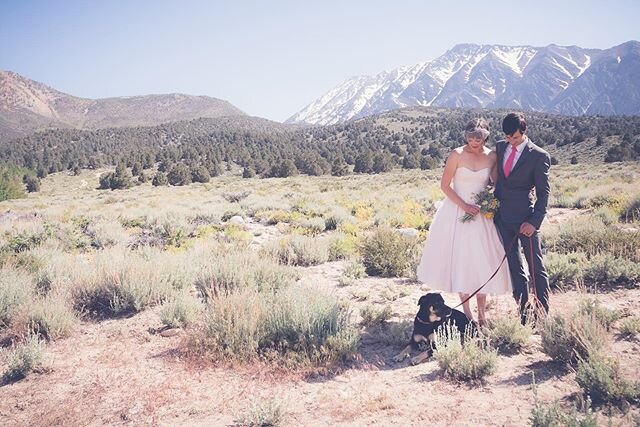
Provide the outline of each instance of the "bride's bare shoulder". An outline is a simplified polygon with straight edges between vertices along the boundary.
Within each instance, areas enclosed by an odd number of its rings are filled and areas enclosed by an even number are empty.
[[[462,146],[460,147],[458,147],[452,150],[451,155],[455,156],[459,156],[463,154],[464,150],[464,147]]]

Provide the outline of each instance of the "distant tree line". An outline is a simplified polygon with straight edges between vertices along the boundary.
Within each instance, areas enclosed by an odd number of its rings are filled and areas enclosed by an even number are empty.
[[[432,108],[412,108],[390,112],[337,125],[304,127],[284,125],[266,120],[247,117],[190,120],[151,127],[116,128],[88,131],[69,129],[52,129],[14,140],[0,142],[0,163],[32,171],[31,176],[42,178],[51,173],[63,171],[76,174],[81,170],[116,166],[116,170],[102,175],[99,188],[127,188],[135,182],[152,181],[153,185],[184,185],[194,182],[206,182],[233,163],[242,167],[244,177],[285,177],[298,174],[342,176],[351,173],[382,173],[398,167],[408,169],[432,169],[441,165],[451,149],[464,143],[463,128],[470,118],[481,116],[487,119],[492,131],[491,144],[502,138],[501,121],[507,110],[467,110]],[[605,137],[620,136],[621,142],[608,151],[606,161],[634,160],[639,158],[640,116],[582,117],[557,116],[541,113],[527,113],[530,138],[540,146],[579,144],[591,138],[597,138],[600,145]],[[31,187],[36,187],[32,177]]]

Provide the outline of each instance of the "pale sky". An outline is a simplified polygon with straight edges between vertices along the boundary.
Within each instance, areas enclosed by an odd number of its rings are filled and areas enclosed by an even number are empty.
[[[607,48],[632,40],[640,40],[640,0],[602,1],[589,0],[485,1],[470,0],[448,1],[375,0],[359,1],[236,1],[156,0],[58,1],[0,0],[0,69],[13,71],[75,96],[97,98],[179,92],[225,99],[250,115],[283,121],[332,88],[350,77],[378,72],[437,58],[458,43],[546,46],[550,44],[575,45],[587,48]]]

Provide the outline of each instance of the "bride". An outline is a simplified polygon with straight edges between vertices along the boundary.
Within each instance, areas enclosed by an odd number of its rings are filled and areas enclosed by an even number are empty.
[[[432,288],[448,292],[458,292],[462,302],[492,275],[504,257],[505,252],[493,221],[479,214],[480,210],[474,203],[474,195],[484,189],[490,180],[495,183],[497,177],[496,160],[496,153],[485,146],[490,134],[487,122],[483,119],[473,119],[466,125],[465,136],[467,144],[454,150],[448,157],[441,180],[441,188],[446,198],[435,214],[417,271],[417,279]],[[481,327],[486,325],[485,307],[487,294],[504,294],[511,291],[508,265],[504,263],[498,272],[477,295],[478,322]],[[468,301],[463,304],[464,311],[469,319],[474,319]],[[473,220],[464,223],[460,220],[466,213],[474,216]]]

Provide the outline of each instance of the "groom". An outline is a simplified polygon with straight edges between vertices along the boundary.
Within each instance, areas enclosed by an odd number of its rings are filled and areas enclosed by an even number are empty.
[[[500,206],[495,218],[495,224],[503,240],[510,270],[514,297],[519,304],[522,323],[527,321],[527,305],[529,298],[527,273],[523,265],[520,253],[522,246],[529,268],[530,278],[539,306],[534,308],[536,315],[541,307],[546,314],[549,308],[549,291],[548,276],[543,263],[539,234],[539,229],[545,216],[550,188],[548,179],[550,164],[549,154],[534,144],[526,135],[527,125],[523,113],[509,113],[504,119],[502,125],[506,140],[499,141],[496,146],[498,176],[495,188],[495,195],[500,202]],[[536,201],[534,205],[531,194],[535,188]],[[519,240],[509,247],[517,234]]]

